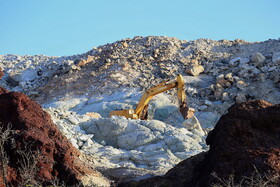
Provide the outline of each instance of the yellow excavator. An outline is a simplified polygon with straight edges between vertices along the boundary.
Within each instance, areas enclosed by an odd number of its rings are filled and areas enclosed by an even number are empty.
[[[158,85],[147,90],[145,92],[139,102],[136,108],[136,109],[121,110],[115,111],[110,112],[110,117],[113,116],[124,116],[127,118],[136,119],[147,120],[148,115],[147,110],[148,112],[148,104],[152,97],[158,94],[171,89],[173,88],[177,88],[177,92],[178,96],[180,111],[184,119],[188,119],[194,116],[194,109],[187,107],[187,103],[185,91],[184,81],[182,75],[179,74],[176,80],[174,81],[167,80],[158,84]]]

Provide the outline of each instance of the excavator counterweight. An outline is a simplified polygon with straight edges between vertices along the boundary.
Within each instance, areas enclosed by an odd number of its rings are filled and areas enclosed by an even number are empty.
[[[152,97],[158,94],[171,89],[173,88],[177,88],[177,92],[178,96],[179,104],[180,111],[184,119],[188,119],[194,116],[194,109],[187,107],[187,103],[185,91],[185,86],[184,81],[182,75],[178,74],[176,81],[172,81],[172,82],[168,80],[160,83],[154,87],[151,88],[145,91],[145,92],[141,98],[135,110],[131,109],[127,110],[122,110],[114,111],[110,112],[110,117],[115,115],[118,116],[125,116],[126,118],[137,119],[146,120],[147,118],[147,114],[148,104]]]

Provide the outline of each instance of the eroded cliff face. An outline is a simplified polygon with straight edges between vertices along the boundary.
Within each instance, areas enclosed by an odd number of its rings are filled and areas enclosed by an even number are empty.
[[[6,154],[7,162],[2,164],[1,171],[5,167],[4,176],[1,174],[1,181],[14,186],[28,185],[37,185],[41,184],[46,185],[51,184],[58,181],[67,185],[76,185],[84,182],[86,177],[88,181],[92,177],[101,177],[100,174],[84,164],[79,158],[81,154],[60,132],[56,126],[52,121],[50,116],[47,112],[43,111],[40,105],[23,94],[18,92],[10,92],[0,87],[0,127],[2,131],[1,135],[1,140],[4,144],[3,150]],[[8,136],[2,136],[8,129],[10,132]],[[106,180],[104,178],[104,184],[106,184]]]
[[[230,175],[233,175],[233,182],[236,184],[241,184],[245,185],[252,181],[252,177],[257,182],[259,175],[263,178],[262,182],[267,182],[271,185],[280,185],[280,148],[279,144],[280,140],[280,105],[273,105],[263,100],[255,100],[236,104],[230,108],[228,113],[222,116],[214,129],[209,134],[206,140],[211,149],[207,152],[201,153],[183,161],[167,172],[165,176],[143,180],[137,183],[123,183],[119,186],[130,186],[131,184],[139,186],[158,186],[162,185],[169,186],[209,186],[220,183],[217,177],[225,180],[230,180]],[[253,183],[260,186],[261,183]],[[212,176],[215,172],[216,177]]]

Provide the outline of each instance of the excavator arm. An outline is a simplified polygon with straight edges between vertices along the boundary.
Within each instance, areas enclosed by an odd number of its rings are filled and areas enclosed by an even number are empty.
[[[194,110],[187,107],[186,97],[183,77],[179,74],[176,81],[171,82],[168,80],[161,83],[156,86],[149,89],[145,91],[145,92],[141,98],[135,110],[131,109],[127,110],[113,111],[110,114],[110,116],[116,115],[119,116],[125,116],[126,118],[137,119],[141,119],[146,120],[147,118],[147,114],[148,104],[152,97],[160,93],[164,92],[173,88],[177,88],[177,91],[180,108],[180,111],[183,116],[184,120],[185,119],[191,118],[194,114]]]
[[[194,113],[194,109],[192,108],[187,107],[187,100],[185,90],[185,86],[183,78],[180,74],[177,77],[177,91],[179,103],[180,112],[182,115],[184,119],[188,119],[192,117],[193,117]]]

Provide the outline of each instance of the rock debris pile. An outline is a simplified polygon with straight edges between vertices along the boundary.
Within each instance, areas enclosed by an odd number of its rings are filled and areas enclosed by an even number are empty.
[[[31,56],[5,55],[0,55],[0,85],[7,89],[24,93],[42,105],[50,114],[54,122],[60,130],[71,142],[74,146],[90,156],[96,167],[115,179],[138,179],[155,175],[163,174],[180,161],[200,152],[209,150],[205,140],[207,133],[215,126],[221,115],[225,114],[230,106],[236,103],[249,101],[255,99],[263,99],[275,104],[279,103],[280,97],[280,40],[272,40],[252,43],[237,39],[233,41],[223,40],[216,41],[207,39],[201,39],[193,41],[185,41],[174,38],[149,36],[123,40],[97,47],[83,54],[60,57],[51,57],[40,55]],[[149,112],[151,121],[128,120],[121,118],[108,118],[111,110],[135,108],[144,90],[156,85],[166,79],[174,79],[179,72],[184,78],[189,106],[196,109],[195,118],[188,121],[181,119],[177,104],[176,90],[171,90],[156,96],[150,103]]]
[[[205,132],[196,127],[190,128],[195,125],[200,126],[199,122],[192,123],[186,128],[183,123],[177,120],[178,124],[174,123],[177,118],[181,118],[178,107],[170,102],[167,97],[163,95],[158,95],[156,100],[151,102],[151,106],[155,106],[154,117],[167,121],[173,121],[173,125],[167,124],[158,120],[143,121],[139,120],[128,120],[123,117],[104,118],[100,116],[96,118],[91,117],[96,111],[85,113],[91,108],[99,109],[99,113],[106,116],[110,111],[115,109],[116,105],[125,106],[124,104],[114,102],[107,98],[102,98],[103,102],[89,102],[78,111],[77,108],[68,109],[66,104],[62,106],[61,102],[55,102],[46,105],[47,111],[52,115],[52,119],[64,135],[70,140],[73,145],[81,150],[85,153],[90,155],[94,155],[96,161],[95,166],[103,171],[105,166],[105,168],[140,168],[143,174],[144,171],[150,175],[159,175],[164,173],[171,168],[181,160],[185,159],[200,152],[208,149],[205,142]],[[117,96],[119,102],[126,100],[131,101],[128,99],[134,100],[140,96],[139,94],[132,94],[121,95],[118,93],[112,99],[114,100]],[[166,120],[163,114],[173,112],[172,118]],[[117,178],[120,176],[112,176]]]

